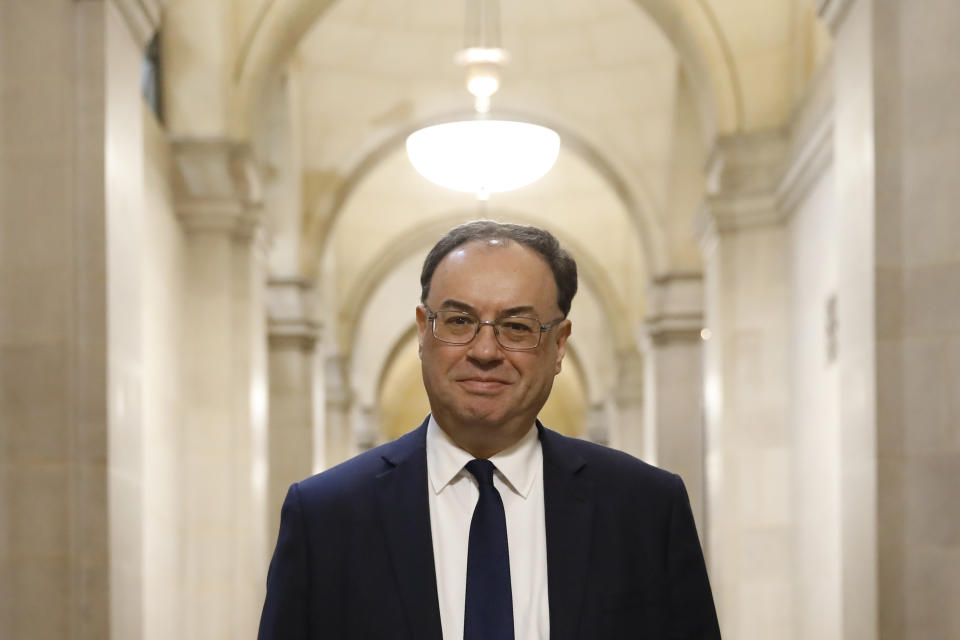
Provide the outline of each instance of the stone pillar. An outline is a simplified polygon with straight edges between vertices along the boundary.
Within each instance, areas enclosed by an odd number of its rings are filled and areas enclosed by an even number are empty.
[[[960,220],[957,216],[960,116],[951,106],[959,100],[956,34],[960,31],[960,4],[947,0],[913,4],[884,0],[823,0],[821,12],[834,33],[836,128],[834,144],[838,212],[843,214],[838,301],[838,334],[841,387],[842,574],[843,638],[944,638],[960,636],[960,615],[955,604],[960,594],[960,383]]]
[[[345,359],[339,355],[326,358],[324,375],[325,391],[325,411],[324,432],[326,443],[326,454],[323,468],[328,468],[346,460],[356,452],[350,425],[350,418],[353,396],[345,371]]]
[[[316,412],[318,387],[322,382],[322,370],[317,366],[316,347],[321,327],[315,317],[312,284],[301,278],[270,279],[268,286],[269,376],[269,407],[268,538],[273,540],[279,527],[280,510],[289,485],[312,474],[315,457],[323,457],[323,439],[319,438],[319,452],[315,437],[319,427]]]
[[[352,422],[352,435],[351,440],[352,448],[358,452],[369,450],[384,441],[379,423],[379,415],[376,407],[368,405],[355,406]]]
[[[703,288],[700,274],[679,274],[660,278],[648,289],[649,313],[645,329],[645,455],[652,463],[679,474],[684,480],[701,537],[705,537],[704,493],[705,489],[703,416],[702,409],[702,370],[701,331],[703,327]]]
[[[647,453],[644,449],[644,370],[643,361],[639,353],[631,350],[617,352],[618,373],[613,395],[617,417],[617,438],[614,446],[639,458],[644,458]]]
[[[270,552],[266,538],[265,500],[267,480],[266,437],[266,345],[263,253],[258,234],[260,215],[257,177],[247,147],[227,140],[186,140],[174,144],[176,207],[186,233],[186,254],[184,392],[184,423],[181,438],[182,488],[182,623],[180,637],[187,639],[224,640],[255,635],[263,599],[265,568]]]
[[[140,48],[113,2],[99,1],[0,2],[0,444],[0,636],[14,640],[142,638],[142,452],[140,298],[139,288],[143,185],[141,101],[138,91]]]
[[[607,408],[604,403],[597,402],[590,405],[587,411],[586,439],[599,444],[610,445],[610,432],[608,414]]]
[[[704,407],[706,428],[707,546],[723,634],[743,640],[777,637],[789,639],[793,624],[791,529],[790,445],[787,376],[788,335],[787,316],[789,289],[785,228],[778,211],[776,193],[786,148],[785,136],[778,131],[721,138],[711,156],[709,194],[699,217],[705,268],[705,324],[712,337],[704,345]]]

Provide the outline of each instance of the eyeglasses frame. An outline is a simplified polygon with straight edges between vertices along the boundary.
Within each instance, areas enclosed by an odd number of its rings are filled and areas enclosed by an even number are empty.
[[[432,310],[426,303],[421,303],[428,313],[427,318],[431,323],[431,332],[435,340],[443,343],[458,346],[462,346],[472,343],[476,338],[483,325],[491,326],[497,343],[501,348],[511,351],[531,351],[537,349],[542,341],[542,335],[566,319],[565,315],[544,325],[539,325],[539,318],[531,316],[506,316],[494,321],[482,321],[471,313],[455,309],[443,309],[436,311]],[[504,345],[499,339],[500,335],[497,323],[510,318],[523,318],[536,321],[540,330],[537,336],[537,344],[530,347],[512,347]],[[436,319],[440,311],[447,311],[457,313],[476,318],[477,322],[474,334],[467,342],[451,342],[438,337],[436,331]]]

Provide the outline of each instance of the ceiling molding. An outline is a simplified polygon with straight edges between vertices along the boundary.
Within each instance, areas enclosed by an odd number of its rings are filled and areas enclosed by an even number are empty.
[[[833,160],[834,108],[834,83],[833,60],[831,57],[817,72],[793,114],[789,127],[789,149],[785,168],[781,182],[777,189],[778,207],[786,218],[790,218],[809,192],[832,165]]]

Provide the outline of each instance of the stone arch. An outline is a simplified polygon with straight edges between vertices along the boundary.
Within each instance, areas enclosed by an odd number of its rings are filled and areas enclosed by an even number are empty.
[[[454,212],[449,215],[423,224],[407,233],[400,239],[369,268],[365,270],[361,283],[352,290],[344,305],[339,325],[351,329],[345,333],[339,346],[342,353],[353,353],[356,322],[381,281],[394,267],[419,249],[427,249],[444,233],[456,225],[476,218],[475,212]],[[563,246],[572,249],[577,258],[579,275],[601,302],[605,316],[611,323],[610,328],[616,350],[635,348],[633,333],[623,310],[624,304],[603,268],[592,259],[587,251],[580,250],[575,239],[560,232],[553,231]],[[516,212],[500,209],[494,209],[488,213],[493,218],[505,216],[525,224],[537,224],[535,220]]]
[[[693,81],[705,139],[709,141],[719,134],[733,133],[743,128],[743,101],[732,56],[706,0],[633,0],[659,27],[678,52],[682,65]],[[236,89],[237,107],[231,114],[230,132],[243,140],[247,137],[267,79],[281,69],[309,30],[331,5],[333,0],[275,0],[265,2],[242,41],[232,66],[232,83]]]
[[[521,114],[505,112],[505,116],[538,123],[554,129],[559,133],[565,145],[597,173],[616,195],[637,229],[643,250],[646,270],[651,279],[671,271],[669,247],[652,199],[647,192],[633,189],[616,166],[587,140],[571,129],[542,118],[528,118]],[[374,169],[395,150],[403,145],[408,135],[420,128],[441,122],[463,119],[467,114],[456,113],[412,123],[379,139],[362,154],[349,171],[332,182],[333,193],[321,200],[321,211],[311,216],[308,227],[304,231],[301,265],[302,272],[310,278],[320,260],[335,220],[351,195]]]

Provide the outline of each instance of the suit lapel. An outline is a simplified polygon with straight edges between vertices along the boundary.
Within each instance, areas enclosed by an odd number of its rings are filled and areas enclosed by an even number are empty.
[[[431,640],[442,640],[442,636],[431,535],[428,497],[425,442],[426,421],[420,428],[400,440],[393,451],[383,456],[390,468],[378,476],[378,490],[379,504],[390,557],[412,638]]]
[[[574,638],[578,636],[593,531],[594,487],[579,473],[586,463],[565,441],[563,437],[546,429],[538,421],[544,464],[544,491],[550,621],[550,635],[552,640]]]

